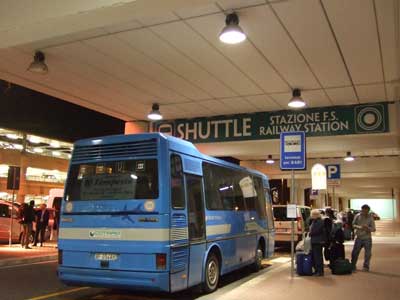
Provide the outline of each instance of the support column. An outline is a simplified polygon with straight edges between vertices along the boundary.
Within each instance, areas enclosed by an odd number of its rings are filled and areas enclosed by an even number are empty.
[[[17,193],[16,202],[21,203],[23,203],[25,199],[27,182],[26,179],[26,175],[28,166],[27,163],[27,159],[24,153],[21,153],[20,164],[21,171],[20,178],[20,185],[19,189]]]
[[[399,222],[400,222],[400,189],[394,189],[394,196],[396,216],[396,221]]]
[[[304,195],[304,187],[302,185],[298,184],[297,183],[295,191],[296,193],[296,204],[299,205],[303,206],[305,202]]]

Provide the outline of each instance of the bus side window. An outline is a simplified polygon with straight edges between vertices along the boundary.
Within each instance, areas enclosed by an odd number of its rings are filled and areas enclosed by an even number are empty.
[[[269,189],[265,189],[266,201],[266,210],[268,226],[268,229],[273,229],[274,227],[274,220],[273,216],[271,200],[270,191]]]
[[[264,191],[261,178],[257,177],[253,177],[254,185],[255,189],[257,193],[256,209],[260,219],[265,219],[266,217],[266,203]]]
[[[212,210],[224,210],[224,205],[223,201],[226,199],[221,194],[221,187],[223,178],[220,173],[218,167],[212,165],[208,163],[203,163],[203,174],[205,191],[206,205],[207,209]],[[223,192],[224,188],[222,191]]]
[[[175,209],[184,209],[185,207],[184,188],[183,179],[183,175],[182,162],[181,157],[175,154],[171,154],[171,200],[172,208]]]

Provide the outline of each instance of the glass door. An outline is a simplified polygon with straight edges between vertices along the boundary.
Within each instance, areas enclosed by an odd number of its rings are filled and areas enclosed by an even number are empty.
[[[206,249],[205,236],[205,216],[204,209],[203,186],[202,177],[185,173],[186,183],[186,197],[188,209],[188,218],[189,240],[190,253],[188,286],[192,286],[201,283],[204,255]]]

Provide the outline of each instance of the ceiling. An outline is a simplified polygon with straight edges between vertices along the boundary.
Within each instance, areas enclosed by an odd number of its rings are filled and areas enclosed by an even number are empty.
[[[157,102],[164,117],[168,119],[221,115],[286,109],[293,88],[300,88],[309,107],[340,105],[385,101],[398,101],[400,96],[400,0],[194,0],[76,0],[64,1],[42,0],[33,4],[30,0],[2,0],[0,6],[0,78],[103,113],[126,121],[145,120],[153,102]],[[400,104],[397,102],[390,116],[392,132],[388,134],[311,138],[307,140],[308,157],[328,162],[350,150],[357,156],[387,156],[383,172],[363,171],[363,165],[369,165],[370,158],[361,159],[357,167],[346,170],[347,184],[354,191],[352,195],[347,187],[347,195],[358,196],[379,177],[383,180],[381,186],[367,193],[371,196],[378,192],[385,194],[390,186],[400,191],[400,167],[398,158],[400,154]],[[279,155],[279,141],[259,141],[201,144],[198,149],[211,155],[232,156],[245,160],[247,164],[274,176],[287,176],[276,169],[267,169],[262,160],[269,154]],[[226,14],[233,11],[239,15],[240,24],[249,39],[238,45],[224,45],[217,38],[224,25]],[[50,72],[45,76],[26,72],[36,50],[44,51]],[[375,165],[380,166],[380,158],[374,158]]]
[[[6,33],[10,41],[0,43],[0,78],[14,82],[124,120],[144,120],[153,102],[159,102],[164,117],[170,119],[286,109],[293,88],[300,88],[309,107],[362,103],[374,101],[391,101],[399,99],[399,2],[395,0],[339,0],[335,1],[301,0],[266,1],[255,0],[185,1],[167,1],[171,4],[154,9],[161,1],[136,0],[117,7],[125,12],[110,14],[116,6],[104,7],[105,3],[117,1],[102,1],[103,7],[89,7],[89,1],[77,11],[66,5],[66,10],[72,20],[60,15],[60,9],[53,11],[48,25],[54,25],[51,38],[45,35],[43,27],[35,40],[35,34],[20,36],[12,24],[25,28],[42,25],[31,12],[26,23],[8,17],[0,23],[0,32]],[[240,45],[223,45],[217,37],[224,24],[225,14],[234,10],[239,14],[241,26],[249,38]],[[26,71],[37,48],[45,53],[50,72],[45,76],[30,73]],[[77,26],[82,9],[93,10],[93,14],[87,14],[85,26]],[[10,2],[11,11],[17,5]],[[126,16],[131,9],[132,17]]]

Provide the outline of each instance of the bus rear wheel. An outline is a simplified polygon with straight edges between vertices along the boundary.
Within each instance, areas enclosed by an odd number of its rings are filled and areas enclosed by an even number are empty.
[[[210,293],[216,290],[219,282],[220,272],[220,264],[218,258],[214,253],[210,253],[207,259],[205,266],[205,281],[203,285],[203,291],[206,293]]]

